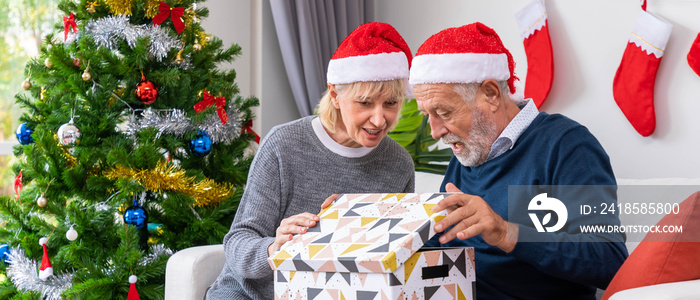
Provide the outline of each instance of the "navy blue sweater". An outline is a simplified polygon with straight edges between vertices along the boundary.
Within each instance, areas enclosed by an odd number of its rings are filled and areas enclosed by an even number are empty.
[[[579,225],[620,225],[617,215],[599,214],[579,215],[580,206],[585,204],[600,207],[601,203],[616,203],[616,182],[607,154],[594,136],[582,125],[562,115],[551,115],[541,112],[518,139],[512,149],[478,167],[463,167],[453,156],[440,189],[444,192],[446,183],[453,182],[463,193],[481,196],[502,218],[519,225],[518,243],[511,253],[507,253],[484,242],[480,235],[466,240],[456,239],[443,246],[469,246],[475,248],[477,299],[595,299],[595,287],[605,289],[612,278],[628,255],[624,242],[624,234],[580,234]],[[547,191],[565,204],[569,213],[565,228],[553,233],[538,233],[527,215],[527,207],[532,195],[518,198],[513,191],[516,185],[527,186],[543,186],[543,191]],[[425,246],[437,246],[437,236]],[[598,185],[590,188],[571,185]],[[509,205],[509,185],[512,193]]]

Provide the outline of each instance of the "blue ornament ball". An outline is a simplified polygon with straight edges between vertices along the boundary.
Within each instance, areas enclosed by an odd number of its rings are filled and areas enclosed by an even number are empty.
[[[0,260],[4,263],[5,263],[9,262],[9,258],[10,248],[8,244],[3,244],[1,245],[0,246]]]
[[[212,146],[212,142],[210,138],[205,131],[199,131],[197,137],[190,142],[189,147],[192,154],[197,157],[201,157],[205,156],[211,152]]]
[[[16,136],[20,144],[25,145],[26,145],[30,144],[34,142],[32,137],[31,136],[32,132],[33,134],[33,129],[29,127],[29,126],[26,122],[19,125],[16,131]]]
[[[127,208],[125,212],[123,217],[125,223],[131,225],[135,225],[135,227],[139,229],[144,228],[147,224],[148,220],[148,216],[146,212],[143,207],[139,205],[135,198],[133,205]]]

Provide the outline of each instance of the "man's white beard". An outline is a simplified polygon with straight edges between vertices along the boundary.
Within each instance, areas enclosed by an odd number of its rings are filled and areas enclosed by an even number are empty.
[[[486,116],[486,114],[479,109],[475,108],[472,114],[472,120],[471,129],[468,137],[469,142],[456,135],[451,132],[441,138],[444,143],[451,144],[459,142],[463,144],[463,148],[461,153],[454,155],[462,165],[467,167],[478,166],[484,163],[486,160],[492,144],[498,136],[497,127],[495,122]]]

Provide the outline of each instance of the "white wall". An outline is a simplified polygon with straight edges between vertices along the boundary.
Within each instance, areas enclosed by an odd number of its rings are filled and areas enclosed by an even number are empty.
[[[612,95],[612,82],[640,7],[640,0],[591,0],[585,1],[545,0],[555,61],[555,76],[551,92],[541,109],[550,113],[561,113],[585,125],[600,141],[609,154],[617,177],[632,178],[675,177],[700,177],[700,131],[700,118],[696,117],[700,111],[700,78],[688,66],[686,56],[700,28],[700,0],[663,0],[649,1],[647,11],[662,17],[674,26],[656,80],[655,103],[657,122],[656,132],[651,136],[644,138],[635,131],[616,104]],[[513,55],[517,65],[516,74],[524,81],[526,76],[527,62],[514,14],[529,2],[528,0],[498,0],[490,1],[468,0],[376,0],[375,14],[377,21],[391,23],[402,34],[414,53],[425,39],[443,29],[479,21],[495,29]]]
[[[254,130],[263,137],[273,126],[299,118],[299,113],[293,100],[285,72],[268,0],[237,0],[233,1],[217,0],[211,0],[203,3],[210,11],[209,17],[201,21],[205,30],[223,41],[225,48],[235,43],[242,47],[242,53],[233,63],[225,64],[218,66],[223,69],[234,68],[237,74],[236,81],[240,89],[240,95],[244,97],[256,96],[262,104],[254,110],[256,117],[254,123]]]
[[[612,95],[612,82],[639,10],[639,0],[590,0],[586,1],[546,0],[555,61],[555,77],[551,93],[541,109],[550,113],[562,113],[587,126],[600,141],[610,156],[617,177],[632,178],[675,177],[700,177],[696,168],[700,166],[700,118],[693,117],[700,111],[700,79],[687,65],[686,55],[700,28],[700,0],[657,0],[648,2],[648,10],[675,25],[656,79],[656,103],[657,129],[652,136],[644,138],[633,129],[616,104]],[[226,45],[235,42],[242,46],[244,54],[233,65],[238,74],[238,82],[243,95],[253,94],[261,100],[261,106],[255,129],[263,136],[273,126],[299,117],[287,82],[268,1],[264,0],[211,0],[203,4],[211,9],[209,20],[204,21],[205,29],[224,40]],[[524,82],[528,65],[514,16],[515,12],[527,4],[529,0],[376,0],[375,13],[377,21],[391,23],[403,35],[414,53],[425,39],[443,29],[479,21],[495,29],[514,56],[517,64],[516,73]]]

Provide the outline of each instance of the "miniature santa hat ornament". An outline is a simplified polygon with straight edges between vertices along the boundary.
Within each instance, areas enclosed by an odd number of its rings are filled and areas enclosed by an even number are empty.
[[[364,24],[358,27],[345,38],[332,57],[328,65],[327,76],[327,84],[347,84],[355,82],[376,81],[385,81],[399,79],[408,79],[412,55],[409,46],[395,28],[385,23],[374,22]]]
[[[140,300],[140,298],[135,286],[135,284],[137,280],[137,276],[133,275],[132,274],[129,278],[130,288],[126,300]]]
[[[48,277],[53,276],[53,269],[48,256],[46,243],[48,239],[46,237],[42,237],[41,239],[40,237],[39,243],[43,248],[43,252],[42,263],[39,270],[39,278],[44,281],[48,279]]]
[[[630,36],[620,64],[615,75],[613,83],[613,95],[616,102],[626,117],[638,133],[645,137],[650,135],[654,132],[656,124],[654,104],[654,87],[656,74],[663,54],[671,33],[672,25],[665,21],[649,13],[645,9],[647,2],[643,1],[642,8]]]
[[[477,22],[459,27],[445,29],[427,39],[417,51],[412,63],[409,82],[413,85],[420,84],[447,83],[467,83],[482,82],[488,79],[500,81],[507,80],[511,96],[515,94],[515,82],[518,78],[514,75],[515,63],[511,54],[504,46],[500,38],[494,30],[481,23]]]
[[[538,109],[542,105],[549,93],[552,86],[554,67],[552,47],[548,27],[548,20],[544,0],[533,0],[526,6],[515,14],[518,26],[521,32],[528,65],[524,91],[524,98],[532,98]]]

